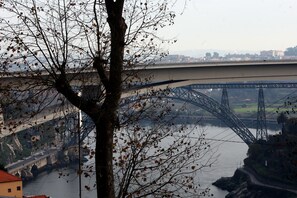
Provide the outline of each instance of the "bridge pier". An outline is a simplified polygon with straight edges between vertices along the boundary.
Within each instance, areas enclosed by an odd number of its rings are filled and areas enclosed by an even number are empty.
[[[222,90],[221,105],[222,106],[226,108],[226,109],[230,109],[228,95],[227,88],[223,88]]]
[[[264,94],[262,86],[260,89],[259,87],[258,100],[258,106],[257,119],[257,123],[256,138],[257,140],[261,139],[262,140],[267,140],[268,138],[267,131],[266,118],[265,107]]]

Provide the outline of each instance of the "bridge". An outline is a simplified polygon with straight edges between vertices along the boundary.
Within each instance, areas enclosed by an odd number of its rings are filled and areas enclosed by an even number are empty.
[[[139,76],[145,76],[152,75],[152,80],[148,83],[140,86],[135,82],[135,86],[128,90],[124,90],[122,98],[127,98],[128,102],[133,102],[133,97],[137,94],[146,92],[149,90],[171,88],[171,93],[163,97],[165,97],[190,103],[211,113],[216,117],[221,120],[229,127],[248,145],[252,143],[257,139],[267,139],[265,109],[263,88],[297,88],[297,82],[294,82],[297,76],[297,62],[277,62],[270,63],[268,62],[239,63],[218,63],[186,64],[156,65],[145,68],[141,68],[137,71]],[[256,138],[244,124],[230,109],[227,89],[233,88],[255,88],[259,89],[258,104],[257,131]],[[76,114],[79,110],[75,108],[66,108],[67,112],[59,107],[55,108],[49,108],[37,115],[19,125],[13,124],[20,122],[17,120],[11,120],[5,123],[6,125],[0,128],[2,137],[21,131],[51,120],[70,114]],[[8,167],[9,171],[14,174],[24,174],[32,171],[33,166],[40,168],[55,161],[54,155],[55,151],[52,152],[39,154],[29,159],[25,159]],[[0,79],[0,88],[9,83],[10,89],[17,85],[21,82],[35,80],[30,77],[28,79],[24,76],[7,76]],[[221,101],[219,102],[198,91],[198,89],[222,89],[222,94]],[[254,73],[256,65],[262,69],[269,68],[271,72]],[[73,137],[65,144],[69,146],[77,143],[77,137]],[[82,131],[81,136],[81,140],[85,139],[88,135],[90,131]],[[81,74],[83,77],[95,75],[95,73],[90,71]],[[276,79],[279,80],[290,80],[290,82],[280,81],[282,82],[268,82]],[[72,85],[79,86],[79,81],[77,78]],[[250,82],[253,80],[262,80],[259,82]],[[0,118],[4,121],[2,112]],[[86,86],[93,86],[91,82]],[[283,68],[280,74],[279,67]],[[234,82],[241,81],[242,83]]]
[[[169,94],[161,95],[162,98],[166,98],[183,101],[189,103],[193,105],[201,108],[207,111],[216,117],[221,120],[229,127],[248,145],[252,143],[256,140],[254,136],[244,124],[230,109],[226,104],[220,103],[204,94],[189,87],[182,87],[180,88],[174,88],[170,90]],[[137,98],[130,98],[120,105],[124,106],[129,103],[133,103],[140,100]],[[161,97],[159,95],[155,97]]]
[[[296,79],[297,73],[297,63],[296,59],[291,61],[254,61],[232,62],[209,62],[199,63],[177,64],[171,64],[155,65],[144,68],[138,70],[140,71],[139,75],[144,77],[151,76],[153,81],[175,80],[191,80],[195,81],[192,84],[206,83],[221,82],[232,82],[255,81],[268,81],[292,80]]]
[[[55,147],[50,149],[46,150],[35,154],[29,157],[22,160],[16,162],[5,167],[10,174],[17,175],[24,177],[26,177],[32,173],[33,172],[34,172],[34,168],[41,169],[45,168],[46,166],[50,166],[55,164],[57,161],[57,155],[58,151]],[[33,167],[33,171],[32,170]]]
[[[297,76],[297,61],[255,61],[251,62],[226,62],[204,63],[154,65],[145,67],[140,66],[136,67],[133,71],[125,70],[123,75],[127,75],[132,72],[137,73],[139,79],[147,78],[151,76],[149,83],[144,86],[136,86],[131,89],[124,91],[123,97],[130,97],[136,94],[152,89],[173,88],[174,92],[180,92],[181,89],[175,88],[185,86],[191,87],[187,91],[192,94],[190,99],[186,99],[179,95],[180,99],[193,103],[198,106],[203,107],[225,121],[243,141],[249,144],[255,140],[245,128],[235,117],[230,118],[226,115],[231,115],[228,109],[228,103],[226,87],[254,87],[258,88],[267,87],[283,87],[297,88],[296,83],[247,83],[232,83],[236,81],[267,80],[295,80]],[[25,84],[26,80],[32,84],[39,78],[33,76],[27,77],[26,75],[17,73],[10,76],[4,75],[0,78],[0,88],[5,88],[6,85],[11,88],[18,85],[20,89],[20,83]],[[207,103],[200,101],[197,102],[197,98],[208,98],[198,93],[195,89],[208,88],[223,88],[222,105],[219,106],[211,100],[207,99]],[[90,86],[97,77],[95,72],[91,71],[86,71],[76,75],[73,81],[73,85],[78,86],[82,84],[79,81],[87,77],[89,81]],[[260,119],[259,123],[264,126],[263,104],[258,103],[263,106],[261,108],[262,115],[257,119]],[[35,118],[33,124],[26,125],[29,126],[40,124],[39,120],[46,121],[42,118]],[[10,129],[3,134],[8,135],[18,131]],[[43,79],[48,77],[46,73],[42,73]],[[225,85],[217,82],[230,82]],[[206,104],[211,102],[212,106],[206,106]],[[55,116],[47,116],[49,120]],[[68,75],[75,75],[71,71]],[[26,128],[23,125],[19,130]],[[173,94],[172,97],[178,99]],[[220,108],[225,105],[225,109]],[[5,126],[1,129],[4,130]],[[258,135],[264,137],[263,135]]]
[[[286,81],[295,80],[297,76],[297,60],[283,60],[277,61],[247,61],[225,62],[213,62],[191,63],[169,64],[157,64],[146,66],[138,66],[132,69],[125,69],[123,72],[123,79],[130,79],[134,81],[154,83],[157,82],[166,82],[166,84],[173,84],[173,86],[178,87],[193,84],[207,83],[228,82],[260,81]],[[0,73],[0,90],[8,87],[13,88],[27,87],[34,84],[36,88],[36,82],[41,82],[43,81],[50,82],[50,77],[47,72],[41,71],[34,73],[19,71],[21,72]],[[90,84],[91,85],[98,81],[98,74],[93,70],[84,70],[78,74],[76,71],[69,70],[67,74],[72,84],[72,85],[81,86],[83,81],[84,85]],[[134,78],[136,74],[138,78]]]
[[[73,106],[69,106],[66,108],[61,108],[60,106],[56,105],[47,108],[41,111],[41,112],[28,117],[29,118],[23,118],[13,119],[5,121],[3,114],[6,112],[2,111],[4,110],[0,111],[0,139],[6,136],[8,136],[12,134],[15,134],[19,132],[47,122],[53,120],[62,118],[66,116],[66,115],[73,114],[78,112],[78,109]]]
[[[128,97],[132,95],[136,92],[141,94],[147,92],[147,88],[156,89],[174,88],[176,87],[191,86],[202,87],[206,85],[213,88],[219,85],[219,83],[222,89],[223,83],[227,83],[229,88],[232,83],[238,84],[238,82],[246,82],[246,86],[249,84],[255,87],[254,83],[248,83],[254,81],[259,81],[263,82],[268,81],[280,81],[278,82],[285,81],[286,86],[290,87],[286,83],[289,81],[295,81],[297,76],[297,60],[288,60],[284,61],[254,61],[232,62],[213,62],[170,64],[162,64],[135,68],[134,73],[136,73],[139,80],[145,83],[145,79],[150,79],[148,85],[144,87],[137,87],[124,91],[123,97]],[[124,72],[125,77],[131,73],[130,69]],[[279,86],[279,82],[278,85],[274,83],[274,86]],[[263,83],[263,89],[265,83]],[[272,88],[271,84],[269,88]]]

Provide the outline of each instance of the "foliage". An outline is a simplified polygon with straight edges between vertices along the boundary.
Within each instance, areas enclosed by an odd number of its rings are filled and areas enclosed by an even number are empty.
[[[267,178],[276,180],[292,184],[292,183],[296,184],[297,168],[297,154],[296,156],[297,146],[296,125],[291,122],[297,119],[293,118],[286,119],[285,113],[280,115],[277,122],[281,123],[285,122],[284,125],[286,132],[279,135],[269,136],[269,139],[267,141],[257,142],[249,146],[248,154],[248,158],[244,161],[246,165],[252,168],[257,171],[257,173]]]
[[[297,135],[297,118],[293,117],[289,118],[288,118],[285,123],[285,127],[287,132],[290,134]]]
[[[259,153],[263,154],[261,152],[263,149],[263,145],[262,145],[258,143],[254,143],[256,144],[251,144],[249,147],[247,154],[249,158],[257,161],[261,160],[262,158]]]
[[[293,47],[290,47],[286,49],[284,53],[286,57],[287,56],[297,56],[297,46]]]
[[[286,122],[288,118],[285,114],[285,113],[282,112],[282,114],[281,112],[277,118],[277,123],[280,124],[284,124]]]

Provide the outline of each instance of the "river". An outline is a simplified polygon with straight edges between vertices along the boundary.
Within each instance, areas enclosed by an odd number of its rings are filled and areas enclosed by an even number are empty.
[[[216,158],[216,162],[211,167],[200,172],[198,176],[198,180],[203,187],[209,187],[214,198],[224,198],[228,191],[223,191],[210,184],[221,177],[232,176],[237,167],[243,166],[243,160],[246,156],[247,150],[248,148],[246,144],[242,143],[241,139],[229,128],[223,127],[207,126],[203,126],[203,128],[206,132],[206,138],[213,139],[219,139],[229,140],[232,142],[209,140],[211,147],[215,152]],[[23,190],[25,195],[40,194],[45,194],[54,198],[79,198],[78,178],[75,170],[71,168],[66,169],[58,170],[54,170],[49,173],[42,173],[34,180],[24,186]],[[85,177],[82,178],[82,198],[91,198],[96,197],[96,192],[93,187],[95,180],[95,176],[85,178]],[[91,190],[86,190],[85,185],[91,186]],[[254,133],[255,133],[255,129],[249,129]],[[269,133],[274,133],[274,131],[269,131]],[[196,129],[201,131],[201,128]]]

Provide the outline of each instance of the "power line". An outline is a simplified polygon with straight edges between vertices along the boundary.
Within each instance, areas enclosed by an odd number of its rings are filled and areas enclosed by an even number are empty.
[[[297,90],[294,91],[289,94],[288,94],[285,96],[277,100],[271,104],[266,107],[267,108],[272,107],[272,106],[280,101],[281,101],[291,96],[297,92]],[[271,112],[267,114],[266,113],[266,118],[269,117],[270,117],[278,112]],[[277,107],[278,109],[286,106],[284,105],[279,106]]]
[[[236,134],[230,138],[226,140],[227,139],[223,139],[207,138],[203,138],[204,140],[208,140],[222,142],[237,143],[244,143],[244,144],[246,143],[242,141],[230,140],[233,138],[237,136],[237,134]],[[187,136],[188,138],[195,139],[201,139],[200,137],[188,136]],[[233,134],[231,133],[226,136],[224,138],[229,136]],[[176,137],[181,137],[183,136],[173,135]],[[217,147],[216,145],[215,147]]]
[[[230,130],[230,128],[226,128],[226,129],[219,133],[211,137],[211,139],[213,139],[218,136],[224,133],[229,130]]]
[[[205,138],[205,140],[217,141],[222,142],[237,143],[244,143],[245,145],[245,142],[241,141],[231,140],[217,139],[209,138]],[[234,138],[236,135],[230,138],[230,139]]]
[[[271,104],[266,107],[270,107],[280,101],[296,93],[297,91],[296,89],[295,91],[294,91],[287,95],[275,101]]]

